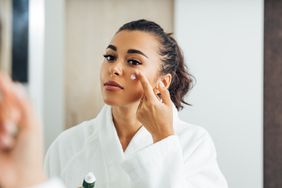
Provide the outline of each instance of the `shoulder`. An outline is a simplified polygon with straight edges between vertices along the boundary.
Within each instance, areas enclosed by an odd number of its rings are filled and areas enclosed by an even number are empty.
[[[98,135],[99,129],[106,115],[109,110],[109,107],[105,106],[104,106],[99,113],[95,118],[87,121],[85,121],[71,128],[66,130],[59,135],[51,145],[48,150],[47,154],[52,152],[54,150],[59,150],[65,154],[63,155],[70,155],[82,149],[85,144],[89,141],[90,141],[94,140],[98,138]]]
[[[186,122],[180,119],[179,114],[175,106],[173,109],[173,127],[176,134],[179,138],[182,144],[182,145],[186,146],[187,145],[191,147],[193,144],[194,146],[196,145],[202,140],[210,137],[208,133],[203,127],[193,124]]]
[[[92,139],[96,137],[97,137],[97,133],[99,128],[99,124],[97,122],[96,118],[93,119],[88,121],[85,121],[73,127],[66,130],[59,135],[55,140],[50,147],[51,150],[53,146],[54,147],[61,147],[65,149],[63,150],[69,149],[78,150],[82,149],[82,147],[90,138]],[[72,146],[73,147],[68,147],[68,146]]]
[[[213,141],[210,135],[207,130],[200,126],[182,121],[183,120],[178,120],[178,122],[175,128],[176,135],[177,135],[183,148],[184,156],[188,157],[192,154],[201,153],[201,154],[206,153],[208,153],[214,157],[216,157],[216,152]]]
[[[83,122],[71,128],[66,130],[59,135],[51,145],[48,150],[45,156],[44,166],[46,172],[49,177],[60,176],[62,171],[76,154],[77,154],[83,150],[89,140],[97,139],[97,133],[99,128],[99,124],[97,122],[96,118],[91,120]]]
[[[110,112],[110,107],[104,106],[99,113],[93,120],[85,121],[71,128],[66,130],[59,135],[51,145],[48,150],[45,156],[44,167],[46,172],[49,177],[56,176],[60,176],[64,168],[80,153],[84,151],[87,146],[87,143],[91,142],[92,143],[98,142],[99,134],[99,130],[103,123],[103,121]]]
[[[190,123],[185,122],[179,119],[177,119],[177,120],[174,124],[174,129],[177,135],[182,139],[183,139],[198,140],[201,138],[209,136],[209,134],[206,129],[205,129],[202,127],[201,126]]]

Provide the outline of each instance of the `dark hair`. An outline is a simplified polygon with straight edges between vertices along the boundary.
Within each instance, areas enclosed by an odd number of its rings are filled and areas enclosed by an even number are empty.
[[[182,103],[189,105],[191,105],[184,100],[184,97],[192,87],[192,80],[193,76],[188,72],[188,69],[184,61],[184,58],[182,52],[175,39],[171,35],[173,33],[165,33],[162,27],[156,23],[148,20],[141,19],[127,23],[120,27],[117,33],[124,30],[133,31],[142,31],[154,34],[159,40],[160,44],[160,54],[162,58],[162,68],[161,73],[166,74],[170,73],[172,76],[172,81],[170,85],[169,90],[171,97],[171,99],[175,105],[178,111],[184,108],[183,107]]]

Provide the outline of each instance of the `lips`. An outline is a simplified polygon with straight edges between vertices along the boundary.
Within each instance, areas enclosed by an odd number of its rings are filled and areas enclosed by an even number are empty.
[[[114,81],[109,81],[105,83],[104,82],[104,86],[115,87],[122,89],[125,89],[123,87],[116,82]]]

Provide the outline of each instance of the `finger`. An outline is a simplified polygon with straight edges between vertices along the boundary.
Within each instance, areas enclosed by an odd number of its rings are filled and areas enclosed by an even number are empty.
[[[2,113],[5,109],[5,113],[12,113],[10,114],[14,115],[15,111],[11,110],[12,107],[14,102],[14,95],[13,84],[9,77],[5,74],[1,74],[0,72],[0,108],[2,109]]]
[[[170,106],[172,101],[171,100],[169,90],[166,88],[164,86],[162,82],[160,82],[158,86],[159,90],[160,91],[163,103]]]
[[[157,100],[157,98],[153,90],[151,85],[150,84],[148,80],[143,74],[144,73],[140,72],[135,74],[137,75],[137,76],[140,81],[144,91],[144,95],[146,96],[146,99],[151,100]]]
[[[10,121],[17,121],[19,116],[19,113],[15,106],[13,90],[13,85],[11,81],[7,75],[1,74],[0,75],[0,122],[1,124],[5,124],[7,120]]]
[[[5,119],[9,118],[16,122],[21,129],[24,126],[30,126],[29,120],[32,119],[31,114],[31,106],[25,94],[25,92],[23,86],[19,84],[15,84],[11,81],[7,75],[0,74],[0,90],[3,94],[5,98],[3,101],[6,103],[3,106],[0,101],[0,108],[6,111],[5,113],[0,114],[0,116],[4,116],[0,118],[0,121],[5,121]],[[11,117],[7,117],[6,113],[7,113],[11,116],[12,113],[14,117],[11,118]],[[7,107],[12,108],[14,109],[8,111]]]
[[[11,122],[9,122],[4,125],[6,127],[6,131],[8,134],[9,135],[15,137],[17,135],[18,129],[16,124]]]
[[[17,131],[17,127],[16,124],[15,124],[11,122],[4,122],[6,123],[1,123],[0,126],[0,134],[11,135],[9,136],[14,136],[16,135],[18,130]]]
[[[1,134],[0,137],[0,150],[7,150],[13,147],[13,146],[15,142],[13,137],[7,135]]]
[[[5,97],[9,96],[10,90],[11,90],[10,88],[12,87],[10,87],[12,83],[12,82],[7,74],[3,73],[0,73],[0,91],[1,99],[5,98]]]
[[[137,110],[138,111],[141,109],[144,101],[144,96],[142,96],[139,103]]]
[[[1,90],[2,88],[5,84],[6,83],[8,78],[7,79],[8,75],[7,77],[6,73],[0,72],[0,86]]]
[[[31,104],[26,95],[23,86],[19,84],[15,84],[14,86],[15,90],[15,102],[20,113],[21,118],[20,119],[19,124],[21,127],[19,128],[25,128],[29,127],[33,125],[32,121],[35,117],[34,112],[31,106]]]

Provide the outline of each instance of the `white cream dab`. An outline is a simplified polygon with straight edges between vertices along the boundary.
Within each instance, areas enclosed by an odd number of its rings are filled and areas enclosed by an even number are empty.
[[[136,75],[135,74],[131,74],[130,79],[132,80],[136,80]]]

